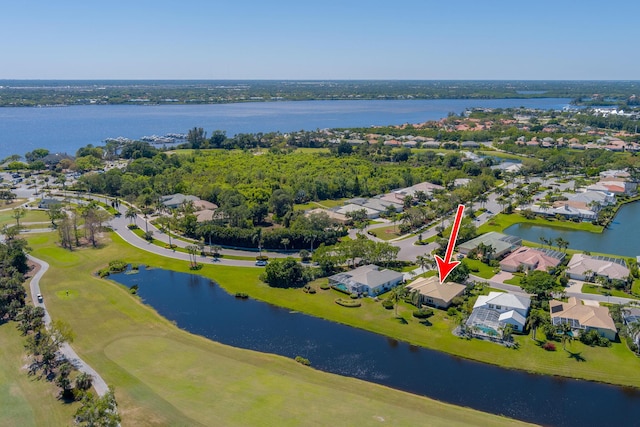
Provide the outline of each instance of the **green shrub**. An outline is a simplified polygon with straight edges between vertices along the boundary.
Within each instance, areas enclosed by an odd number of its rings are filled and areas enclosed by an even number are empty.
[[[457,311],[455,307],[451,307],[447,310],[447,314],[450,316],[455,316],[457,315]]]
[[[139,228],[138,225],[134,224],[130,224],[126,226],[128,227],[127,228],[131,230],[134,230]]]
[[[242,292],[239,292],[235,293],[235,295],[236,298],[246,299],[248,298],[248,294]]]
[[[296,356],[295,359],[295,361],[306,366],[310,366],[311,364],[311,362],[307,359],[301,356]]]
[[[104,278],[110,275],[110,272],[108,268],[106,268],[98,271],[98,276],[102,278]]]
[[[133,285],[129,290],[129,291],[132,295],[136,295],[138,291],[138,285]]]
[[[328,283],[324,283],[320,285],[320,289],[324,290],[328,290],[330,289],[330,285]]]
[[[383,300],[382,302],[382,306],[386,309],[392,309],[394,306],[394,302],[390,300]]]
[[[429,308],[420,308],[422,309],[414,310],[413,313],[413,317],[415,317],[421,319],[425,319],[430,317],[434,315],[434,310]]]
[[[119,272],[125,271],[128,265],[128,263],[124,261],[120,260],[114,260],[109,262],[109,271],[114,273]]]
[[[350,298],[355,299],[359,298],[358,297],[358,294],[356,293],[351,293],[350,296]]]
[[[349,300],[341,298],[338,298],[334,300],[336,304],[346,307],[359,307],[362,305],[361,304],[360,300]]]

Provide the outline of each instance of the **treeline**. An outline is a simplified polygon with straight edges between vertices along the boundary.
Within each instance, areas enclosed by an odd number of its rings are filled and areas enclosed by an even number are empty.
[[[597,93],[606,99],[633,100],[632,96],[638,92],[636,82],[596,81],[401,81],[350,80],[346,81],[148,81],[125,82],[119,81],[39,81],[5,81],[0,91],[0,106],[70,105],[77,104],[206,104],[240,102],[257,102],[291,100],[392,99],[482,99],[559,97],[574,98],[576,102],[592,100],[592,94]]]

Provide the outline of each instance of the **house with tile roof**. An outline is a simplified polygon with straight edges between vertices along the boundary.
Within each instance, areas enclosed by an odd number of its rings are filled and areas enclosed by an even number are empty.
[[[595,330],[602,336],[611,340],[615,340],[617,332],[614,321],[611,317],[608,309],[604,307],[583,304],[583,302],[574,297],[570,297],[567,302],[553,300],[549,302],[551,319],[553,324],[558,326],[564,323],[568,323],[572,329],[577,334]]]
[[[592,280],[596,276],[606,277],[610,280],[617,280],[626,281],[629,275],[630,271],[627,267],[624,259],[601,256],[593,256],[582,254],[574,254],[570,260],[567,267],[566,273],[570,278],[580,280]]]
[[[500,268],[505,271],[511,272],[537,270],[546,271],[550,268],[557,267],[565,257],[564,253],[555,250],[539,248],[522,247],[517,249],[503,259],[500,263]]]
[[[453,282],[447,282],[441,283],[437,276],[421,277],[407,285],[408,291],[417,291],[420,296],[420,300],[421,304],[433,306],[437,308],[447,309],[451,304],[453,299],[463,294],[467,286]]]

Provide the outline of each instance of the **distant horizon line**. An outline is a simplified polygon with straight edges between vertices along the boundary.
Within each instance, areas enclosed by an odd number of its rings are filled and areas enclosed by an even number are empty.
[[[223,81],[270,81],[315,82],[344,82],[365,81],[369,82],[384,81],[388,81],[405,82],[409,81],[430,82],[441,82],[445,81],[458,82],[640,82],[640,79],[405,79],[383,78],[348,78],[326,79],[298,79],[276,78],[246,78],[242,79],[230,78],[0,78],[0,82],[11,81]]]

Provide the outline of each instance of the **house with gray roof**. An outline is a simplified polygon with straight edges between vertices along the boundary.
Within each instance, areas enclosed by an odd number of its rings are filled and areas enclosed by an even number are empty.
[[[162,196],[161,201],[164,206],[171,209],[174,209],[179,207],[186,202],[190,201],[194,202],[200,200],[198,197],[191,195],[186,195],[179,193],[170,195]]]
[[[381,268],[373,264],[369,264],[344,273],[339,273],[328,278],[329,285],[350,293],[355,293],[361,296],[364,295],[373,296],[381,294],[390,290],[402,283],[404,277],[403,273],[398,272]]]
[[[458,245],[458,249],[460,253],[466,255],[475,249],[481,244],[492,247],[495,250],[494,257],[499,258],[516,249],[522,245],[522,239],[518,237],[495,232],[489,232]]]

